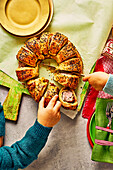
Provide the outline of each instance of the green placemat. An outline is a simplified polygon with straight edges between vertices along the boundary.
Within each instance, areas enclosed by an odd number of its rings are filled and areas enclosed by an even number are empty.
[[[4,72],[0,70],[0,85],[4,86],[9,88],[9,91],[7,96],[3,104],[3,106],[5,118],[11,120],[15,121],[17,120],[19,107],[21,101],[22,93],[28,94],[29,96],[29,93],[27,89],[28,88],[23,87],[25,86],[21,84],[6,74]]]

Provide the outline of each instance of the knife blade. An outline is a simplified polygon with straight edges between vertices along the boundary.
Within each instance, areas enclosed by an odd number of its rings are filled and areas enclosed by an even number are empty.
[[[48,64],[42,63],[40,64],[43,66],[45,66],[50,67],[56,70],[59,70],[59,67],[57,66],[52,66]],[[82,77],[80,76],[84,77],[85,75],[81,73],[81,74],[77,72],[74,72],[73,70],[74,75],[75,73],[76,75]],[[65,71],[67,72],[69,71],[63,70],[61,71]]]

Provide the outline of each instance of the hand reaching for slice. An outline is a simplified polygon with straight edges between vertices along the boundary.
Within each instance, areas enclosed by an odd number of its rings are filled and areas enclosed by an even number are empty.
[[[45,98],[43,96],[40,102],[39,103],[39,108],[37,118],[38,118],[38,122],[44,126],[48,127],[52,127],[59,122],[59,121],[61,117],[60,111],[61,103],[60,101],[57,101],[58,95],[55,95],[50,101],[46,108],[44,106],[44,102]]]
[[[88,81],[90,85],[92,85],[93,88],[95,88],[95,90],[100,91],[102,91],[109,78],[109,74],[108,74],[104,72],[95,72],[91,74],[90,74],[87,76],[83,77],[83,81]]]

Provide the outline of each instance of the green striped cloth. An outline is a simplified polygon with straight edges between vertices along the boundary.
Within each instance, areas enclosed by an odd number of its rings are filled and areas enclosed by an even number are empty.
[[[101,162],[113,163],[113,146],[104,146],[96,144],[94,144],[93,151],[92,150],[92,155],[91,159],[94,161]],[[112,99],[107,99],[97,98],[96,104],[95,117],[95,125],[98,126],[106,128],[109,121],[107,117],[106,116],[106,111],[107,103],[113,101]],[[99,130],[96,129],[95,132],[95,139],[109,141],[109,142],[113,142],[113,134],[110,133],[105,131]],[[112,125],[111,129],[113,129],[113,122]]]

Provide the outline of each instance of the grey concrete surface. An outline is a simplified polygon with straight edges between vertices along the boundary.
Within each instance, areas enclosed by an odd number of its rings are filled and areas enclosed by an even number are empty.
[[[45,147],[44,148],[40,153],[38,159],[33,162],[32,164],[25,168],[25,170],[112,170],[113,168],[113,164],[103,163],[102,163],[91,161],[91,158],[92,148],[91,148],[87,138],[86,127],[87,123],[87,119],[83,119],[80,112],[74,120],[70,119],[70,118],[63,114],[62,115],[60,122],[55,126],[50,134],[47,142]],[[28,128],[33,124],[36,118],[37,110],[38,107],[36,102],[29,96],[25,95],[23,95],[19,113],[19,115],[17,123],[12,122],[6,120],[6,130],[5,141],[4,145],[10,146],[12,144],[23,137]],[[3,103],[8,92],[8,89],[1,86],[0,87],[0,101]]]

